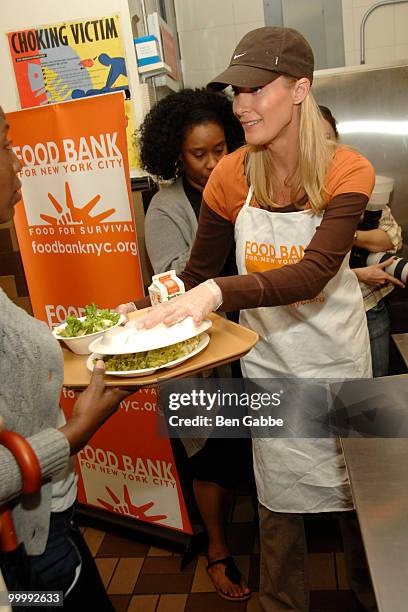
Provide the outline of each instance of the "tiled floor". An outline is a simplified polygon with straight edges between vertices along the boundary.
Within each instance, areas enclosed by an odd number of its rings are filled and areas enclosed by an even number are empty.
[[[200,555],[181,572],[180,567],[181,556],[168,549],[151,546],[133,539],[128,539],[88,527],[84,528],[84,536],[94,556],[107,591],[118,612],[210,612],[258,612],[259,566],[259,544],[251,497],[237,496],[232,514],[232,519],[228,526],[228,534],[231,551],[241,571],[247,578],[253,593],[252,598],[245,603],[227,602],[218,596],[206,572],[206,558]],[[339,531],[335,522],[330,520],[313,520],[308,522],[307,533],[308,537],[311,601],[311,612],[355,612],[348,586]]]

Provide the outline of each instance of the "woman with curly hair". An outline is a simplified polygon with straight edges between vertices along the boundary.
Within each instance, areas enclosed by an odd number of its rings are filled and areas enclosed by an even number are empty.
[[[147,211],[145,231],[147,249],[155,274],[175,268],[177,273],[182,272],[189,257],[191,247],[195,237],[203,190],[214,168],[220,159],[243,143],[244,137],[242,128],[232,111],[232,105],[226,96],[204,90],[185,89],[168,96],[157,103],[145,118],[140,130],[141,160],[143,167],[161,181],[171,181],[154,196]]]
[[[146,215],[145,232],[147,249],[155,274],[175,268],[177,274],[182,272],[189,258],[191,248],[195,238],[204,187],[217,163],[228,153],[233,151],[244,143],[244,131],[232,111],[232,104],[225,95],[200,89],[185,89],[168,96],[157,103],[145,118],[140,130],[141,160],[144,168],[160,180],[168,181],[152,199]],[[194,496],[208,535],[208,573],[218,592],[224,598],[235,601],[242,601],[250,597],[250,591],[230,555],[225,534],[225,520],[234,488],[247,476],[251,478],[251,452],[248,440],[219,440],[210,438],[200,447],[196,441],[183,441],[189,460],[189,467],[193,482]],[[237,273],[234,247],[225,260],[222,274],[228,276]],[[233,313],[238,321],[238,313]],[[240,370],[237,362],[236,369]]]

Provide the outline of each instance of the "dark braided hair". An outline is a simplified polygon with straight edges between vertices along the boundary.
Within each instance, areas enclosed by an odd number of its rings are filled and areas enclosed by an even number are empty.
[[[163,180],[174,180],[182,174],[183,170],[180,157],[183,141],[187,130],[194,126],[209,123],[215,123],[221,126],[224,130],[228,153],[232,152],[244,143],[244,133],[240,123],[233,113],[231,102],[224,94],[211,92],[204,89],[185,89],[169,95],[156,103],[144,119],[139,131],[140,153],[142,166],[151,174]]]

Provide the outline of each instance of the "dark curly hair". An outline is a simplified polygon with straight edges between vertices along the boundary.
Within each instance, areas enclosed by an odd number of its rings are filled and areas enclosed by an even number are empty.
[[[174,180],[183,173],[183,168],[179,161],[183,142],[186,131],[194,126],[212,122],[219,124],[224,130],[228,152],[232,152],[244,143],[244,133],[241,125],[233,113],[231,102],[224,94],[211,92],[204,89],[183,89],[164,98],[157,103],[146,116],[139,130],[140,153],[142,166],[151,174],[163,180]]]

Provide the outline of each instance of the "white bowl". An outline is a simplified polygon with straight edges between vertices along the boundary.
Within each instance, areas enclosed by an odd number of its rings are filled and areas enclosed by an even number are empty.
[[[93,341],[89,347],[91,352],[109,355],[140,352],[168,346],[188,339],[198,335],[208,330],[213,323],[209,320],[205,320],[200,324],[196,326],[191,317],[188,317],[181,322],[170,326],[166,326],[162,323],[151,329],[143,329],[139,330],[135,328],[135,321],[130,321],[124,328],[118,329],[110,329],[103,337]]]
[[[53,329],[52,332],[56,339],[64,342],[73,353],[82,355],[86,355],[92,352],[89,348],[90,343],[97,339],[101,338],[103,336],[108,332],[121,325],[126,319],[125,315],[120,315],[118,322],[104,330],[76,337],[63,337],[59,335],[59,332],[65,328],[67,324],[66,322]],[[85,316],[77,318],[81,321],[86,320]]]

